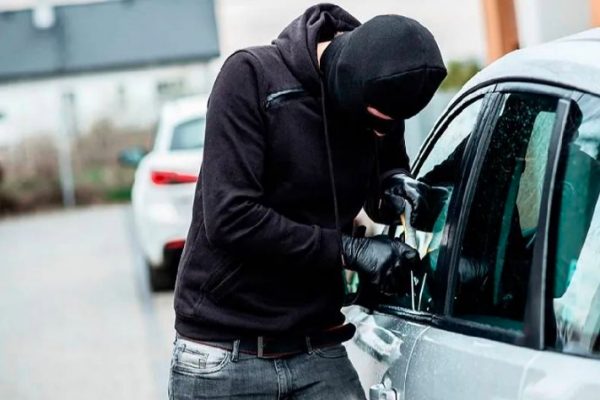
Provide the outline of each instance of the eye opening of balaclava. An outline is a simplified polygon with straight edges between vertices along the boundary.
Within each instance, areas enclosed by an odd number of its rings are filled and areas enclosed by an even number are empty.
[[[446,75],[446,70],[438,47],[432,34],[415,20],[397,15],[384,15],[375,17],[352,31],[336,36],[322,54],[321,59],[322,78],[324,81],[328,105],[333,112],[366,128],[380,130],[384,133],[404,132],[404,120],[414,116],[426,106]],[[393,120],[384,120],[371,115],[367,111],[368,105],[393,118]]]

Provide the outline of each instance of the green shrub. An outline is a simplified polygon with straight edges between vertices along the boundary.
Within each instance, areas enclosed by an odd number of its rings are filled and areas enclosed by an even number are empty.
[[[448,75],[442,83],[440,87],[442,90],[455,91],[459,90],[468,80],[481,70],[481,67],[477,61],[467,60],[469,61],[450,61],[447,65]]]

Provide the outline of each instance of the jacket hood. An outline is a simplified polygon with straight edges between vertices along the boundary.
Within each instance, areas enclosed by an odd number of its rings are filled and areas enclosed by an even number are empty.
[[[304,13],[289,24],[273,42],[278,49],[286,65],[308,91],[315,92],[320,91],[320,76],[317,59],[317,44],[322,41],[331,40],[336,32],[349,31],[360,25],[359,21],[343,9],[335,5],[324,3],[309,7]]]

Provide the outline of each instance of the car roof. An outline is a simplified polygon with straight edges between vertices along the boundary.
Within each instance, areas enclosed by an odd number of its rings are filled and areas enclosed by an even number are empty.
[[[153,151],[169,151],[173,129],[178,125],[191,119],[204,118],[206,114],[208,97],[204,95],[194,95],[173,100],[166,102],[162,107],[159,126],[154,145]]]
[[[207,106],[208,97],[203,95],[196,95],[194,96],[189,96],[166,102],[162,107],[161,114],[161,118],[162,122],[177,122],[188,119],[193,118],[201,117],[205,115]]]
[[[514,51],[499,59],[482,70],[466,83],[455,98],[458,98],[474,89],[494,82],[507,81],[535,81],[573,88],[598,95],[600,95],[600,28],[596,28],[543,44]]]

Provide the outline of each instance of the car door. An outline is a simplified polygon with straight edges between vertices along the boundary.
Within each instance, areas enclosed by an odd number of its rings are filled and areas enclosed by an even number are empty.
[[[571,92],[535,84],[523,85],[503,85],[496,88],[497,108],[489,111],[494,116],[479,140],[472,169],[461,172],[469,177],[461,195],[456,228],[449,231],[446,257],[448,278],[444,312],[432,321],[433,327],[424,332],[416,343],[409,363],[405,387],[405,398],[410,399],[498,399],[518,399],[521,395],[522,379],[529,365],[539,354],[539,337],[544,333],[538,306],[544,284],[538,276],[543,264],[541,255],[546,245],[543,222],[548,211],[546,197],[552,184],[547,169],[553,165],[552,150],[571,118],[569,111]]]
[[[527,369],[523,384],[522,398],[526,400],[586,400],[597,399],[600,389],[600,97],[582,93],[572,105],[581,114],[581,123],[571,130],[566,130],[556,150],[558,160],[552,173],[556,189],[549,197],[549,212],[546,232],[548,247],[544,265],[546,273],[546,294],[540,306],[545,312],[544,318],[545,334],[542,338],[545,350],[535,358]]]
[[[434,314],[443,312],[445,295],[443,291],[432,293],[428,288],[433,279],[430,271],[429,280],[424,276],[420,276],[421,282],[406,282],[412,288],[395,296],[382,297],[375,313],[359,307],[351,307],[346,310],[347,319],[357,326],[357,333],[352,342],[347,344],[349,355],[358,372],[364,388],[368,392],[371,387],[384,381],[385,387],[379,387],[372,396],[383,395],[383,391],[404,393],[404,380],[413,348],[418,338],[429,328],[429,324]],[[457,101],[442,117],[424,147],[426,149],[419,161],[422,176],[444,161],[464,164],[466,169],[472,160],[468,156],[472,140],[487,122],[483,118],[486,109],[495,107],[495,100],[486,95],[493,87],[487,87]],[[444,203],[431,238],[431,247],[436,249],[427,259],[428,267],[431,271],[435,270],[442,257],[438,257],[444,245],[444,233],[452,218],[448,216],[448,205],[458,187],[460,176],[453,176],[443,183],[450,195]],[[386,229],[390,235],[405,236],[408,231],[407,226],[391,226]],[[441,271],[437,277],[444,276]]]

